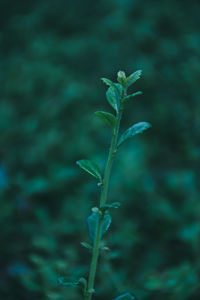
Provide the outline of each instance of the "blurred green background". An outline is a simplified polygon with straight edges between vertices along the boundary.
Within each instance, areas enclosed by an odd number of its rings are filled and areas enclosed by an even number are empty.
[[[0,249],[0,298],[10,300],[77,300],[82,298],[78,290],[57,285],[57,280],[60,276],[75,281],[81,276],[87,277],[91,253],[80,245],[81,241],[90,242],[86,221],[92,207],[98,204],[99,190],[94,179],[80,170],[75,163],[78,159],[87,158],[95,160],[103,169],[108,150],[111,133],[92,113],[97,110],[112,111],[105,99],[106,88],[99,78],[106,77],[116,81],[117,70],[124,70],[127,74],[143,69],[143,76],[135,85],[135,90],[142,90],[145,94],[128,103],[122,122],[122,131],[137,121],[149,121],[152,125],[151,129],[126,143],[118,154],[113,170],[109,196],[109,202],[121,201],[122,207],[113,211],[111,228],[105,236],[105,243],[112,250],[102,254],[96,282],[95,300],[110,300],[128,290],[142,300],[200,300],[200,209],[199,192],[200,146],[199,142],[200,114],[199,96],[200,92],[200,4],[198,0],[141,1],[137,0],[75,0],[71,1],[63,0],[0,0],[0,196]]]

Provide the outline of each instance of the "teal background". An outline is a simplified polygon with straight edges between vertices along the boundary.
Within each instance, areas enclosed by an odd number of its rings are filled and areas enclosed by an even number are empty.
[[[74,162],[83,158],[90,158],[97,162],[103,169],[108,150],[111,133],[94,115],[95,110],[113,111],[105,99],[106,86],[100,81],[101,76],[116,80],[117,70],[123,70],[128,74],[140,69],[144,70],[142,77],[135,85],[133,91],[141,90],[145,93],[127,104],[122,123],[122,131],[138,121],[149,121],[152,125],[151,129],[129,141],[122,147],[114,164],[109,195],[109,202],[121,201],[122,206],[112,212],[112,224],[103,241],[112,250],[102,253],[97,276],[95,300],[109,300],[128,291],[142,300],[198,300],[200,296],[200,211],[199,190],[200,148],[199,144],[200,112],[200,49],[200,3],[196,0],[186,1],[170,0],[166,1],[112,0],[93,1],[35,0],[0,0],[0,197],[0,249],[0,299],[17,300],[49,299],[54,300],[81,300],[80,292],[72,287],[58,286],[57,278],[63,277],[72,282],[82,276],[87,277],[91,253],[80,245],[81,241],[90,242],[86,222],[92,207],[98,205],[99,190],[94,179],[79,169]]]

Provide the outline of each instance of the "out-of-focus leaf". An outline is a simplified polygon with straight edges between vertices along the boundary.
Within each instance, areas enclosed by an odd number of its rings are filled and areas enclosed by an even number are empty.
[[[110,113],[102,111],[98,111],[94,113],[96,114],[95,115],[101,120],[112,128],[114,128],[116,121],[116,119],[114,115]]]
[[[98,213],[93,212],[88,218],[87,220],[89,233],[92,240],[94,240],[96,235],[98,224],[100,216]],[[104,217],[102,224],[102,228],[101,235],[102,237],[108,229],[111,223],[111,216],[109,214],[105,214]]]
[[[129,128],[123,133],[119,139],[118,143],[118,147],[120,147],[127,139],[132,137],[143,132],[145,130],[146,130],[151,127],[151,124],[147,122],[140,122],[135,124]]]
[[[108,213],[104,215],[104,217],[102,225],[102,230],[101,234],[103,235],[108,229],[110,227],[111,221],[111,217]]]
[[[126,86],[127,78],[126,80],[126,75],[124,71],[119,71],[117,74],[117,80],[124,88]]]
[[[81,168],[96,178],[100,180],[101,183],[102,179],[101,172],[97,164],[89,160],[80,160],[76,162],[79,166]]]
[[[127,96],[123,98],[123,103],[125,103],[129,100],[130,100],[136,96],[138,95],[142,95],[143,93],[140,91],[138,91],[134,93]]]
[[[131,294],[132,293],[129,292],[125,293],[113,299],[116,300],[136,300],[136,297]]]
[[[114,84],[112,81],[106,78],[101,78],[101,79],[105,84],[109,86],[113,86]]]
[[[85,242],[81,242],[81,245],[86,248],[91,249],[92,249],[92,246],[89,244]]]
[[[78,282],[74,282],[66,281],[67,280],[63,277],[59,277],[58,280],[58,284],[62,286],[76,287],[78,284]]]
[[[106,204],[102,207],[105,208],[118,208],[122,205],[121,204],[120,202],[114,202],[110,204]]]
[[[78,282],[78,283],[81,287],[83,292],[83,296],[84,295],[87,289],[87,280],[83,277],[81,277]]]

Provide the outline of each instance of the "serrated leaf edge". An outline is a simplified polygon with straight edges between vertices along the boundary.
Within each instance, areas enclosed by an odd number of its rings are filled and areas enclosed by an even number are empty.
[[[118,141],[118,145],[117,146],[118,148],[128,139],[138,134],[144,133],[142,132],[148,129],[152,126],[149,122],[139,122],[135,124],[130,127],[126,130],[125,131],[120,137]],[[137,133],[136,129],[137,125],[139,127],[139,126],[143,126],[143,128],[137,130],[139,131]],[[134,131],[135,128],[135,133]],[[132,131],[134,132],[131,132]]]

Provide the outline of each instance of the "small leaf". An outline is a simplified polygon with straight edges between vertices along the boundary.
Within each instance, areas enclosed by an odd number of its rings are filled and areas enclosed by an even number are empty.
[[[86,248],[88,249],[92,249],[92,246],[89,244],[85,242],[81,242],[81,245]]]
[[[120,84],[112,82],[112,81],[106,78],[101,78],[102,81],[107,85],[114,88],[120,95],[121,89],[121,88]]]
[[[113,86],[114,84],[112,81],[106,78],[101,78],[101,79],[105,84],[109,86]]]
[[[102,250],[105,251],[110,251],[110,248],[106,246],[103,246],[99,248]]]
[[[109,87],[106,93],[106,97],[110,105],[118,112],[119,110],[120,98],[119,94],[114,87]]]
[[[103,222],[102,225],[102,230],[101,234],[103,237],[103,234],[107,231],[110,226],[111,222],[111,217],[107,212],[104,216]]]
[[[126,75],[124,71],[118,71],[117,75],[119,79],[120,78],[126,78]]]
[[[126,293],[125,293],[113,299],[116,300],[136,300],[136,297],[132,295],[130,295],[132,294],[128,292]]]
[[[87,220],[89,233],[92,240],[94,240],[96,235],[98,224],[100,216],[98,213],[93,212],[88,218]],[[102,237],[108,229],[111,223],[111,216],[109,214],[105,214],[104,217],[102,224],[102,228],[101,235]]]
[[[102,182],[102,178],[101,173],[99,168],[96,164],[89,160],[80,160],[76,162],[79,166],[81,168],[96,178],[100,180],[100,182]]]
[[[127,78],[126,80],[126,75],[124,71],[119,71],[117,74],[117,80],[124,88],[126,86]]]
[[[95,293],[95,289],[93,288],[91,288],[86,291],[90,294],[94,294]]]
[[[121,204],[120,202],[114,202],[110,204],[106,204],[102,207],[105,208],[118,208],[122,205]]]
[[[136,92],[127,96],[123,98],[123,103],[127,102],[129,100],[138,95],[142,95],[143,93],[141,91],[137,91],[139,92]]]
[[[58,280],[58,284],[62,286],[67,286],[76,287],[78,284],[78,282],[73,282],[65,281],[67,280],[63,277],[59,277]]]
[[[94,240],[96,235],[96,232],[98,224],[99,218],[99,214],[98,214],[95,212],[93,212],[87,219],[88,228],[89,232],[89,234],[92,240]]]
[[[117,92],[119,96],[119,99],[122,95],[122,93],[123,89],[122,86],[118,83],[114,83],[114,86],[113,87]]]
[[[99,209],[98,207],[94,207],[90,210],[93,210],[91,211],[97,213],[101,215],[102,213]]]
[[[101,120],[112,128],[114,128],[116,121],[116,119],[114,115],[110,113],[102,111],[98,111],[94,113],[96,114],[95,115]]]
[[[131,86],[131,85],[137,81],[140,77],[142,73],[142,72],[143,71],[139,70],[135,72],[130,75],[127,79],[127,87]]]
[[[87,280],[83,277],[81,277],[78,282],[78,284],[81,286],[83,293],[84,296],[87,290]]]
[[[118,142],[118,147],[122,145],[127,139],[136,135],[143,132],[145,130],[146,130],[151,127],[151,124],[147,122],[140,122],[138,123],[137,123],[126,130],[121,136]]]

